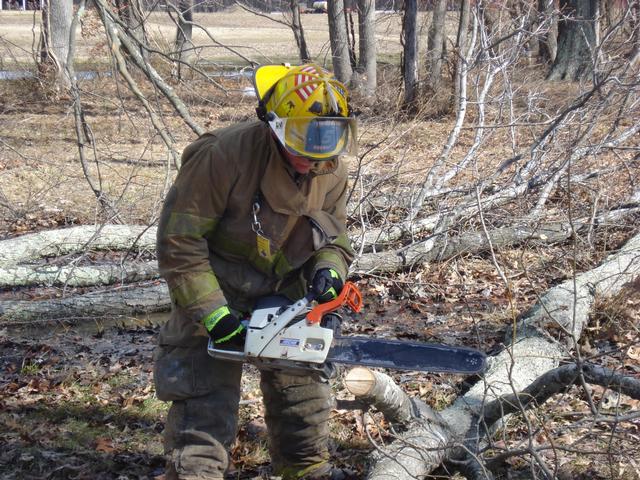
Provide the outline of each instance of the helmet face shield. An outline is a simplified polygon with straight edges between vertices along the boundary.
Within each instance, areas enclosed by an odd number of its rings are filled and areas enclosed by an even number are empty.
[[[282,145],[291,153],[317,161],[332,159],[340,155],[357,155],[357,141],[356,120],[352,117],[323,117],[319,116],[303,117],[292,117],[280,118],[271,113],[272,118],[269,122],[270,127]]]

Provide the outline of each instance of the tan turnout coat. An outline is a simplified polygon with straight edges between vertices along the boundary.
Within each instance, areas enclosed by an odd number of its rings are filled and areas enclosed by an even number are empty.
[[[312,174],[297,178],[281,153],[266,124],[259,122],[245,122],[204,135],[185,149],[179,174],[167,197],[159,224],[157,249],[160,273],[168,283],[173,305],[172,317],[161,329],[160,345],[194,346],[206,333],[201,321],[205,316],[226,303],[237,310],[249,312],[255,300],[264,295],[281,293],[293,300],[303,295],[309,280],[318,269],[327,267],[336,269],[344,279],[353,254],[345,230],[345,208],[347,189],[347,172],[343,161],[321,162]],[[252,214],[255,204],[260,206],[256,215],[263,236],[269,240],[265,249],[265,241],[258,242],[257,225]]]

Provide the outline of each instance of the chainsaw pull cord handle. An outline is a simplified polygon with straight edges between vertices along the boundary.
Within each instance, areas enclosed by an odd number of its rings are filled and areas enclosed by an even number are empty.
[[[334,311],[343,306],[346,306],[356,313],[362,309],[363,302],[361,293],[355,284],[351,282],[345,282],[345,285],[339,295],[333,300],[329,302],[320,304],[316,306],[306,315],[308,325],[319,324],[323,316],[327,313]],[[307,298],[312,295],[311,301],[317,296],[311,292],[304,297]]]

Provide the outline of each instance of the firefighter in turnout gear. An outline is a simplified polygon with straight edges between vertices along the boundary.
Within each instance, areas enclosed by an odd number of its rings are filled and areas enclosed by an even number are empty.
[[[167,462],[166,478],[186,480],[222,479],[229,466],[228,450],[236,435],[242,364],[209,357],[206,344],[211,337],[218,348],[243,348],[245,333],[241,318],[245,318],[260,297],[279,295],[295,301],[312,288],[320,301],[332,300],[342,287],[353,253],[345,231],[347,171],[342,157],[356,153],[356,124],[349,111],[347,89],[321,66],[265,65],[254,71],[254,85],[259,100],[258,119],[205,134],[185,149],[179,174],[166,198],[159,225],[157,252],[160,272],[168,284],[172,301],[172,316],[162,327],[154,357],[154,378],[158,399],[172,402],[167,418],[164,439]],[[260,373],[274,474],[286,479],[331,478],[328,447],[328,419],[333,402],[328,378],[267,369]]]

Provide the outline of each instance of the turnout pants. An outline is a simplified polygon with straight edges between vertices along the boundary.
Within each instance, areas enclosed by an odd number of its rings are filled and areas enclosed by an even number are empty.
[[[242,367],[240,363],[210,358],[206,350],[207,338],[202,338],[202,345],[195,347],[157,347],[154,357],[154,378],[158,399],[173,402],[168,413],[164,435],[165,452],[168,458],[167,479],[194,480],[221,479],[229,466],[229,449],[236,437]],[[330,385],[327,380],[310,375],[293,375],[275,371],[261,371],[261,383],[270,443],[269,448],[275,473],[280,474],[285,478],[298,478],[306,472],[319,472],[328,468],[328,423],[332,402]]]

